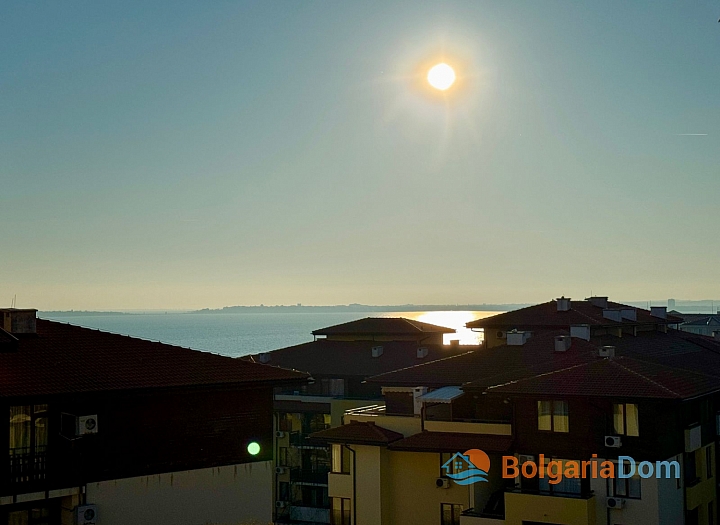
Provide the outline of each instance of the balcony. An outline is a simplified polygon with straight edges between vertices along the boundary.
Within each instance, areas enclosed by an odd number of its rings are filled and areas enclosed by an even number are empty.
[[[433,432],[442,432],[463,433],[512,436],[512,426],[509,422],[466,419],[455,419],[453,420],[426,420],[424,423],[425,430]]]
[[[47,463],[47,453],[44,451],[31,453],[30,448],[17,448],[9,450],[9,463],[10,483],[27,483],[43,481],[46,479]]]
[[[400,433],[406,436],[412,435],[421,432],[421,417],[412,415],[399,415],[387,414],[384,405],[371,405],[347,410],[343,414],[343,423],[347,425],[350,421],[371,422],[390,430]]]
[[[523,489],[512,489],[505,493],[505,518],[508,523],[539,522],[548,522],[566,525],[586,525],[590,523],[595,523],[596,515],[596,498],[592,491],[577,493],[548,492]]]
[[[327,486],[328,482],[328,475],[329,469],[305,469],[297,467],[290,469],[290,482],[295,484],[319,486]]]
[[[300,431],[296,431],[289,434],[289,442],[290,446],[298,448],[327,448],[327,445],[317,443],[313,442],[308,439],[308,434]],[[331,427],[329,425],[325,425],[321,428],[313,429],[312,432],[324,430]]]

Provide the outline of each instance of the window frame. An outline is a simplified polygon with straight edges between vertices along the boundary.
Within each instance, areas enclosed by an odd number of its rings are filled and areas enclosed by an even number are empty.
[[[612,427],[614,435],[619,435],[627,437],[639,437],[639,405],[636,403],[630,403],[622,402],[620,403],[613,403],[612,422]],[[637,430],[637,434],[628,434],[628,406],[632,405],[637,416],[637,422],[636,426]],[[615,419],[616,411],[616,407],[622,407],[622,431],[618,430]]]
[[[350,453],[343,444],[332,443],[330,472],[334,474],[346,475],[350,475],[351,473]]]
[[[459,525],[461,516],[464,509],[462,504],[452,503],[440,503],[440,525]],[[446,507],[450,507],[450,523],[445,522],[445,511]]]
[[[607,483],[607,492],[609,497],[621,498],[625,499],[638,500],[642,500],[642,478],[636,474],[630,478],[608,478]],[[631,494],[631,487],[630,480],[636,481],[637,494]],[[619,481],[624,487],[625,494],[621,494],[617,491],[618,486]]]
[[[331,525],[352,525],[352,502],[350,498],[343,498],[333,497],[331,500],[331,511],[330,515],[331,519]],[[336,501],[340,501],[340,521],[338,522],[336,518],[336,512],[338,511],[335,506]],[[346,517],[346,512],[347,514],[347,520]]]
[[[537,400],[537,431],[545,433],[558,433],[569,434],[569,402],[566,400]],[[540,428],[541,407],[543,403],[549,403],[550,410],[549,414],[550,418],[550,429],[544,429]],[[555,421],[556,417],[561,417],[566,416],[566,430],[560,430],[558,429]],[[556,403],[563,403],[565,410],[564,414],[556,412]]]
[[[705,452],[706,460],[706,479],[712,479],[714,472],[713,464],[713,460],[712,445],[708,445],[706,448],[706,454]]]

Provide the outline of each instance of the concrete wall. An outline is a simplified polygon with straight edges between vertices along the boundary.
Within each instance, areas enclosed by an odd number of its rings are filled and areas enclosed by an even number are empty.
[[[505,525],[522,525],[526,521],[549,523],[561,525],[596,525],[596,498],[585,499],[514,493],[505,493],[505,506],[506,512]],[[645,521],[627,521],[626,523],[649,523]]]
[[[213,524],[234,525],[245,521],[256,520],[262,524],[271,522],[273,506],[272,495],[272,461],[244,464],[106,481],[87,484],[86,502],[98,505],[98,525],[152,524],[157,525],[198,525]]]

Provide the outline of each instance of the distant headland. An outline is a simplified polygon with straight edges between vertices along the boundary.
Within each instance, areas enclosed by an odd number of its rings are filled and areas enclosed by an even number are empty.
[[[402,305],[366,305],[354,303],[353,304],[341,305],[314,306],[298,304],[294,305],[273,305],[241,306],[228,306],[218,309],[203,309],[190,312],[195,313],[215,314],[222,313],[284,313],[303,312],[307,313],[344,312],[352,313],[393,312],[442,311],[507,311],[530,306],[530,304],[497,304],[429,305],[406,304]]]

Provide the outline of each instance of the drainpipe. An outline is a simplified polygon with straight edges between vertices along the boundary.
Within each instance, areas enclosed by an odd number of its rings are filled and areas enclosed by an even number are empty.
[[[350,447],[345,443],[344,447],[351,452],[353,457],[352,466],[352,471],[353,480],[352,478],[353,486],[353,495],[352,510],[353,514],[352,525],[357,525],[356,513],[357,513],[356,483],[356,451]]]

